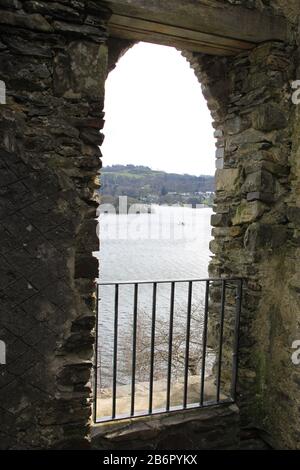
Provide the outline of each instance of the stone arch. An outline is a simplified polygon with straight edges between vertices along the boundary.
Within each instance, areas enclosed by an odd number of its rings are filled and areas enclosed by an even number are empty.
[[[223,142],[222,121],[226,113],[226,102],[227,94],[226,89],[228,81],[226,75],[226,58],[215,57],[203,54],[197,54],[171,46],[175,49],[186,59],[187,63],[194,72],[195,76],[199,83],[208,108],[211,114],[213,120],[212,125],[215,130],[214,136],[217,140],[216,145],[220,150],[217,150],[215,155],[216,159],[216,167],[221,164],[217,160],[222,154]],[[137,40],[133,41],[113,37],[109,37],[107,42],[108,54],[108,60],[107,75],[116,68],[120,59],[135,45],[142,41]],[[207,70],[202,66],[202,62],[207,65]],[[210,71],[210,67],[214,69]]]
[[[101,157],[98,147],[104,138],[98,132],[103,126],[103,88],[108,66],[108,22],[112,13],[106,2],[85,2],[73,2],[72,7],[61,4],[59,17],[50,4],[26,2],[1,7],[0,79],[7,84],[7,104],[0,107],[0,122],[3,138],[0,144],[1,162],[1,193],[0,215],[2,287],[0,337],[8,345],[7,360],[0,384],[1,448],[88,447],[90,443],[91,385],[95,316],[95,279],[98,267],[91,254],[97,250],[95,192]],[[239,399],[243,430],[261,429],[273,445],[286,448],[299,448],[299,372],[290,360],[290,341],[299,335],[299,139],[299,112],[291,103],[290,81],[294,79],[299,64],[296,25],[299,12],[298,2],[268,2],[272,5],[281,6],[294,23],[288,23],[278,10],[245,0],[240,2],[243,6],[217,1],[205,33],[210,35],[219,23],[222,27],[214,38],[209,37],[209,47],[219,50],[214,43],[231,28],[230,58],[188,52],[188,57],[205,88],[204,92],[216,122],[220,165],[218,172],[216,211],[212,221],[214,228],[212,275],[240,275],[246,279],[240,348]],[[237,19],[241,14],[252,21],[252,30],[240,31]],[[197,8],[196,2],[176,1],[178,11]],[[197,47],[203,44],[203,31],[197,31]],[[127,43],[119,46],[117,56],[128,47]]]
[[[187,58],[200,82],[214,121],[215,133],[217,140],[216,160],[217,170],[216,176],[217,194],[215,212],[212,218],[214,240],[211,245],[214,257],[210,265],[210,274],[214,277],[225,276],[240,276],[245,279],[241,337],[239,391],[238,401],[242,410],[242,422],[244,430],[261,428],[271,436],[271,428],[262,424],[267,418],[273,421],[271,407],[263,390],[257,391],[258,381],[270,381],[270,371],[262,370],[262,362],[267,356],[265,348],[272,343],[268,335],[268,328],[272,328],[273,320],[265,317],[272,302],[272,283],[276,282],[277,267],[291,233],[287,225],[286,204],[290,195],[287,182],[289,152],[291,147],[291,129],[285,116],[293,114],[290,85],[295,70],[293,51],[293,46],[274,41],[270,41],[236,57],[223,58],[184,51],[183,55]],[[248,346],[256,342],[259,336],[261,341],[254,350]],[[273,427],[280,427],[274,415]],[[287,440],[282,429],[280,440]],[[273,266],[269,273],[268,263]],[[264,277],[267,269],[268,277]]]

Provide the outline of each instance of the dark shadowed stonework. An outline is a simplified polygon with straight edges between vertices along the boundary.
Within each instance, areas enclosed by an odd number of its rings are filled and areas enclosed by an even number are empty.
[[[214,239],[211,243],[211,250],[215,255],[210,266],[210,275],[215,276],[241,276],[245,279],[240,342],[240,362],[238,388],[242,431],[247,435],[248,430],[259,429],[267,433],[264,437],[275,447],[299,448],[299,385],[297,381],[300,370],[291,361],[293,340],[300,337],[299,326],[299,298],[296,293],[299,274],[296,260],[299,255],[298,224],[295,216],[299,202],[299,189],[295,180],[300,177],[294,153],[297,147],[294,124],[298,109],[292,102],[290,85],[296,74],[297,53],[293,46],[274,42],[259,46],[249,53],[221,61],[213,58],[187,55],[200,79],[214,119],[218,139],[217,158],[215,214],[212,219]],[[215,292],[211,300],[219,312],[220,294]],[[211,342],[219,337],[212,321],[211,328]]]
[[[128,449],[139,450],[174,450],[187,449],[191,450],[236,449],[240,447],[240,436],[239,411],[236,405],[224,405],[220,407],[209,407],[205,409],[182,412],[134,420],[127,420],[123,422],[95,426],[92,437],[93,447],[99,449],[124,450]]]
[[[91,386],[90,381],[94,339],[94,280],[98,273],[97,260],[90,254],[98,248],[95,217],[98,203],[94,198],[94,191],[98,186],[97,174],[100,168],[100,152],[98,147],[104,138],[99,132],[103,125],[104,84],[107,71],[106,23],[110,11],[99,2],[66,1],[62,2],[18,1],[4,2],[0,0],[0,74],[7,87],[7,106],[0,106],[0,127],[1,131],[0,152],[1,178],[0,232],[1,268],[1,313],[0,336],[7,344],[7,366],[1,366],[0,385],[0,448],[17,448],[66,446],[83,447],[89,432]]]
[[[95,318],[95,280],[99,267],[91,252],[98,249],[95,218],[98,202],[93,194],[97,188],[101,154],[98,147],[102,142],[104,85],[107,73],[133,42],[108,37],[109,4],[103,1],[73,0],[42,1],[0,0],[0,79],[6,82],[7,105],[0,105],[0,254],[1,260],[0,339],[7,343],[7,365],[0,365],[0,448],[89,448],[91,432],[91,387]],[[225,417],[208,415],[204,424],[174,417],[169,428],[159,424],[154,434],[141,443],[138,432],[127,446],[153,448],[179,448],[178,439],[184,432],[193,449],[235,447],[236,435],[245,438],[260,435],[274,447],[300,449],[300,367],[291,362],[293,340],[300,340],[300,209],[299,105],[292,104],[292,80],[300,79],[298,23],[300,12],[298,1],[222,0],[199,2],[241,8],[287,18],[289,35],[286,41],[266,41],[230,58],[183,51],[201,84],[214,120],[217,149],[216,199],[211,250],[215,254],[209,270],[213,276],[243,276],[245,284],[241,327],[238,412],[230,413]],[[97,447],[118,448],[118,437],[114,434],[110,441],[105,436],[97,441]],[[210,326],[210,342],[214,344],[217,334],[213,320]],[[216,290],[211,297],[212,308],[218,308],[219,294]],[[226,431],[221,438],[220,429],[237,431],[232,440]],[[208,430],[212,438],[208,443],[202,435]]]

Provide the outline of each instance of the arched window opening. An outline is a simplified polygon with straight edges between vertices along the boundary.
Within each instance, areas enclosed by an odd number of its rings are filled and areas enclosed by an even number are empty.
[[[140,211],[139,205],[144,205],[143,211],[148,212],[151,206],[155,215],[159,211],[174,215],[173,226],[165,228],[166,233],[157,233],[157,227],[139,227],[132,224],[128,238],[133,237],[136,257],[144,253],[147,245],[155,247],[160,263],[156,262],[155,257],[149,257],[146,264],[129,262],[126,255],[130,241],[120,228],[119,233],[114,232],[108,218],[102,217],[101,233],[100,278],[106,281],[136,279],[150,279],[161,278],[162,259],[158,250],[165,251],[165,245],[175,247],[176,257],[168,252],[168,259],[174,259],[167,267],[168,277],[206,276],[209,259],[210,218],[214,187],[215,149],[211,116],[197,79],[187,60],[174,48],[144,43],[139,43],[127,51],[107,78],[105,98],[105,139],[102,146],[103,164],[101,179],[101,204],[112,204],[117,212],[131,210],[131,215]],[[182,210],[182,206],[196,206],[200,207],[197,212]],[[164,243],[156,238],[173,237]],[[190,212],[195,220],[184,220]],[[119,196],[128,198],[126,207],[126,200],[119,200]],[[118,239],[112,246],[111,238]],[[197,225],[196,214],[201,221]],[[111,246],[114,253],[109,252]]]
[[[100,232],[101,248],[99,253],[100,270],[98,334],[96,400],[96,419],[105,420],[153,413],[204,404],[215,398],[218,402],[225,397],[220,390],[220,377],[216,381],[213,373],[216,351],[207,344],[209,284],[208,278],[209,246],[211,235],[210,221],[214,191],[214,137],[210,115],[198,81],[186,60],[176,48],[140,43],[131,48],[121,59],[106,81],[106,140],[102,148],[104,164],[101,179]]]

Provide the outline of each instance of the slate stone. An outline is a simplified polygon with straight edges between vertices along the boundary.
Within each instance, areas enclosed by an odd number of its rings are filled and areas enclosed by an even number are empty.
[[[7,11],[3,11],[5,12],[1,12],[0,19],[0,23],[4,24],[23,28],[27,28],[31,30],[35,30],[45,32],[49,32],[53,31],[52,27],[44,17],[39,14],[22,14],[14,13]]]
[[[18,10],[22,8],[22,4],[20,0],[0,0],[0,7],[2,7],[11,10]]]
[[[287,210],[287,216],[290,222],[294,223],[295,225],[300,226],[300,207],[288,207]]]
[[[211,225],[214,227],[223,227],[228,225],[229,221],[229,215],[227,214],[213,214],[211,217]]]
[[[263,171],[258,171],[248,174],[244,183],[243,182],[242,191],[246,193],[260,192],[262,193],[273,194],[275,190],[275,181],[274,176],[270,173],[266,171],[262,170]]]
[[[81,256],[83,257],[79,257],[76,259],[75,272],[75,278],[84,278],[93,279],[97,277],[98,273],[98,260],[94,257],[85,257]]]
[[[288,236],[287,230],[285,226],[275,226],[257,223],[254,223],[249,226],[246,233],[244,242],[246,247],[253,251],[256,250],[269,248],[270,249],[283,248]]]
[[[57,2],[47,2],[39,1],[33,0],[35,1],[25,1],[24,8],[27,12],[32,13],[38,13],[44,15],[48,15],[56,19],[68,21],[74,21],[79,20],[80,22],[81,17],[80,13],[76,9],[71,8],[67,5],[63,5]],[[83,15],[82,20],[83,22]]]
[[[248,202],[244,200],[240,205],[236,211],[236,213],[232,220],[232,225],[238,225],[253,222],[263,215],[267,209],[266,205],[259,201]]]
[[[283,111],[277,106],[273,104],[268,103],[260,106],[254,113],[252,118],[253,124],[253,128],[261,131],[268,132],[281,129],[287,127],[287,122],[286,117]]]
[[[233,168],[231,169],[225,169],[217,170],[215,175],[216,183],[216,191],[226,191],[230,192],[235,190],[236,184],[238,183],[239,169]]]
[[[53,54],[51,48],[46,44],[41,42],[39,43],[36,41],[29,41],[24,38],[16,36],[7,35],[3,35],[2,38],[8,48],[13,52],[22,54],[32,56],[44,57],[51,58]]]

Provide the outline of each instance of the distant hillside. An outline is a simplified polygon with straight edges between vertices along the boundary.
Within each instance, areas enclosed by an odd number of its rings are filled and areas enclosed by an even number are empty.
[[[212,194],[214,191],[214,176],[195,176],[184,174],[167,173],[162,171],[155,171],[145,166],[130,165],[113,165],[102,168],[101,185],[102,202],[112,202],[122,195],[127,196],[133,201],[147,203],[170,204],[179,203],[190,204],[205,203],[211,206],[212,200]]]

